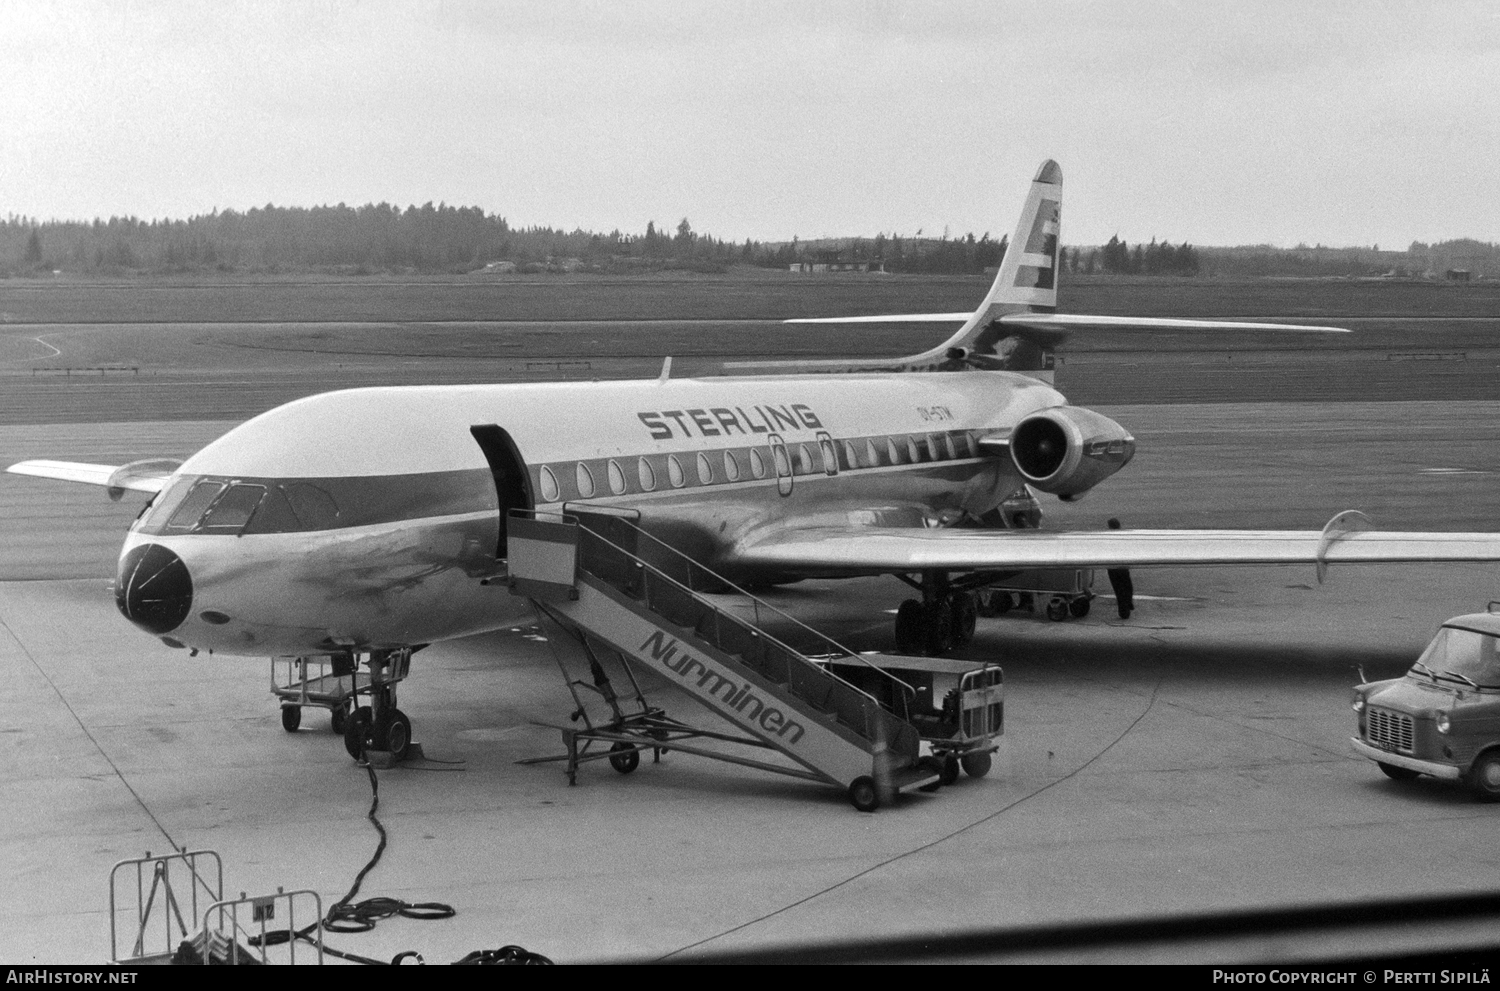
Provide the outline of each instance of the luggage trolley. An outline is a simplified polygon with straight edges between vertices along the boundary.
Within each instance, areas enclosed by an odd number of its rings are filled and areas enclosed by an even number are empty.
[[[983,777],[992,767],[992,756],[1004,731],[1004,693],[1002,668],[994,664],[960,659],[873,654],[865,657],[868,663],[914,687],[917,696],[908,704],[906,717],[917,729],[921,739],[929,745],[932,755],[942,763],[941,783],[947,785],[956,782],[961,767],[970,777]],[[869,666],[830,662],[830,666],[841,677],[879,697],[882,686],[891,684],[888,680],[874,681]],[[902,715],[894,699],[885,698],[882,703]]]
[[[280,700],[282,724],[286,732],[296,732],[300,725],[302,708],[310,706],[331,710],[331,729],[339,735],[345,732],[349,715],[356,706],[356,695],[371,691],[372,675],[368,670],[360,671],[359,656],[352,653],[271,658],[271,693]],[[409,652],[401,651],[392,653],[391,663],[380,681],[392,685],[404,679],[408,671]]]
[[[980,615],[995,616],[1004,614],[1015,608],[1027,608],[1034,612],[1044,609],[1047,618],[1058,623],[1070,618],[1083,618],[1088,614],[1093,596],[1094,569],[1037,569],[1012,575],[1001,581],[979,590],[977,604]]]

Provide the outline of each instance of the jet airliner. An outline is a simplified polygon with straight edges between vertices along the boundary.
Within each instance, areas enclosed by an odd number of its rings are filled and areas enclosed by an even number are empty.
[[[378,656],[514,624],[524,603],[487,578],[503,572],[512,511],[628,513],[643,532],[742,585],[892,573],[921,590],[896,613],[896,638],[906,652],[941,652],[973,631],[974,588],[1027,569],[1263,564],[1498,560],[1500,533],[1373,533],[1344,513],[1322,531],[1142,530],[1051,532],[1041,529],[1038,493],[1077,499],[1131,461],[1137,442],[1126,428],[1097,412],[1073,406],[1052,385],[1053,348],[1068,334],[1096,329],[1342,333],[1337,327],[1075,315],[1056,312],[1062,170],[1047,160],[1035,175],[1007,253],[985,298],[974,312],[855,318],[956,322],[959,328],[942,346],[901,359],[740,363],[719,377],[616,381],[364,388],[317,394],[270,410],[235,428],[182,463],[140,462],[117,466],[32,460],[7,470],[152,495],[125,538],[114,588],[118,608],[132,624],[174,646],[261,657],[363,652]]]

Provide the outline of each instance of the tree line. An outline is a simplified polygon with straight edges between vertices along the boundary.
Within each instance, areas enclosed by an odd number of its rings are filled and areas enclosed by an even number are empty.
[[[780,268],[802,263],[854,264],[896,273],[979,274],[999,266],[1008,242],[988,234],[933,237],[889,235],[809,241],[733,242],[695,231],[686,217],[669,230],[650,222],[642,233],[570,231],[541,226],[519,227],[482,209],[430,203],[402,208],[383,203],[360,206],[280,207],[270,204],[244,211],[226,210],[182,220],[144,220],[130,216],[84,221],[42,221],[13,214],[0,223],[0,276],[60,271],[93,275],[127,275],[136,273],[317,271],[346,274],[385,272],[470,272],[489,266],[500,271],[543,272],[723,271],[733,264]],[[1069,274],[1211,276],[1424,274],[1435,266],[1489,268],[1469,260],[1496,258],[1495,246],[1472,241],[1414,245],[1404,253],[1361,249],[1247,247],[1207,248],[1155,239],[1132,245],[1115,235],[1105,245],[1062,247],[1059,267]]]

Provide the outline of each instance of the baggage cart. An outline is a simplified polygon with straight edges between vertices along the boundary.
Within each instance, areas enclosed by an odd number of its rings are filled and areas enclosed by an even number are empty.
[[[1044,611],[1049,620],[1060,622],[1072,618],[1082,618],[1088,614],[1093,596],[1094,569],[1037,569],[1013,574],[977,591],[977,608],[981,616],[999,616],[1016,609],[1027,609],[1035,613]]]

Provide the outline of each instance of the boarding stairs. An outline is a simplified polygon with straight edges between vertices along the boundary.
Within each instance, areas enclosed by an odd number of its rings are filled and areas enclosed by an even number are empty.
[[[641,751],[681,751],[840,786],[859,809],[870,811],[899,791],[937,785],[942,762],[918,757],[922,737],[911,720],[916,690],[868,656],[854,653],[730,582],[638,527],[630,514],[569,506],[565,515],[514,511],[507,520],[506,582],[512,593],[529,598],[553,644],[575,703],[574,727],[562,727],[567,755],[568,770],[572,782],[580,762],[606,756],[618,772],[634,770]],[[631,666],[655,672],[726,720],[741,736],[695,728],[648,704]],[[791,766],[699,748],[700,738],[778,751],[794,762]],[[817,657],[793,648],[764,627],[770,620],[817,644]],[[862,689],[829,669],[859,669]],[[610,744],[607,753],[590,752],[596,743]]]

